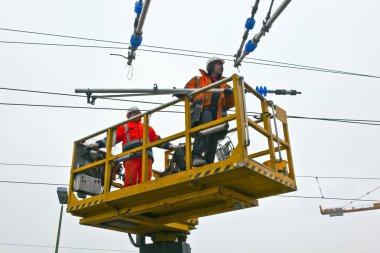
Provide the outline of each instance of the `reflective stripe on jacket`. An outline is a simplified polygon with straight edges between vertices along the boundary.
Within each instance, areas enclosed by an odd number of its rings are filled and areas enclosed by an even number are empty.
[[[143,131],[144,125],[140,120],[136,122],[129,122],[117,128],[116,133],[115,144],[121,142],[122,142],[123,152],[142,146],[143,142]],[[155,132],[153,128],[149,126],[148,131],[149,142],[153,142],[159,140],[160,138]],[[148,157],[153,160],[153,155],[152,148],[148,148]],[[135,157],[142,157],[142,152],[137,152]]]
[[[204,106],[210,106],[212,98],[212,93],[201,93],[194,97],[191,104],[191,122],[193,127],[199,122],[202,110]],[[217,119],[218,119],[227,115],[227,110],[234,106],[234,101],[233,94],[227,97],[226,97],[224,93],[220,93],[218,104]],[[202,88],[213,83],[211,79],[204,70],[200,69],[201,76],[192,78],[185,86],[185,88]],[[224,83],[215,88],[226,88],[226,87],[230,88],[230,86]]]

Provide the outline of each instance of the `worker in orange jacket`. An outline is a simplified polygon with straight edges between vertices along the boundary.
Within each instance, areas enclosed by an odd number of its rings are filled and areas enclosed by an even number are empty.
[[[142,146],[143,142],[143,131],[144,125],[141,121],[141,117],[133,121],[128,122],[118,127],[114,136],[113,144],[122,143],[123,152]],[[125,169],[125,174],[124,187],[126,187],[137,184],[142,182],[142,152],[137,152],[129,159],[125,160],[123,164]],[[152,164],[154,160],[152,149],[153,148],[149,148],[147,154],[148,152],[148,172],[146,180],[151,180],[152,172]],[[159,140],[160,136],[156,134],[155,130],[149,125],[148,132],[149,142],[153,142]],[[127,118],[129,119],[142,114],[138,107],[132,106],[127,113]],[[165,149],[173,149],[176,147],[169,142],[167,142],[158,147]],[[103,139],[96,142],[98,148],[106,147],[106,139]]]
[[[214,120],[218,119],[227,115],[227,110],[234,106],[234,102],[233,93],[230,86],[224,83],[218,87],[225,89],[223,93],[200,93],[192,99],[191,106],[191,123],[192,127],[207,123]],[[221,132],[212,134],[205,136],[196,136],[194,141],[192,153],[193,166],[198,167],[207,164],[213,163],[214,161],[218,141],[226,136],[227,130]],[[202,88],[222,79],[223,68],[224,60],[217,57],[212,57],[207,61],[206,68],[207,72],[201,69],[199,70],[202,76],[194,76],[185,86],[185,88]]]

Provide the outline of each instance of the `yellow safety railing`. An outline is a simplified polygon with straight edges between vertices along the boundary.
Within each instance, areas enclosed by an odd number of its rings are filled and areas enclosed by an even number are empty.
[[[146,181],[148,170],[148,149],[158,146],[164,143],[182,138],[185,142],[186,152],[186,170],[192,170],[192,157],[191,153],[192,147],[191,142],[192,134],[213,127],[229,122],[235,126],[228,131],[231,133],[236,132],[236,145],[229,158],[221,163],[228,161],[243,161],[247,159],[256,159],[269,156],[269,160],[262,164],[278,172],[282,172],[286,176],[294,180],[295,178],[294,174],[293,163],[286,112],[278,106],[267,100],[259,94],[251,87],[239,76],[235,75],[212,84],[196,91],[181,99],[176,99],[168,103],[164,104],[135,117],[80,139],[74,142],[73,156],[70,179],[69,196],[69,203],[74,193],[73,191],[76,175],[96,168],[102,171],[102,176],[103,190],[99,195],[110,193],[112,187],[122,188],[121,184],[115,183],[111,177],[115,159],[137,152],[142,152],[142,184]],[[232,81],[235,110],[230,110],[228,116],[213,121],[196,127],[191,127],[190,105],[192,97],[213,88],[217,88],[220,84]],[[149,120],[150,116],[164,109],[180,103],[184,103],[185,122],[183,131],[173,134],[154,142],[149,143],[148,132]],[[113,136],[118,126],[140,118],[144,124],[143,135],[143,145],[139,147],[117,154],[112,154]],[[103,156],[100,160],[87,164],[79,163],[81,154],[79,152],[80,147],[83,143],[101,135],[107,136],[106,149]],[[247,113],[251,110],[257,110],[260,108],[247,108],[246,95],[251,95],[261,104],[261,108],[258,119],[251,118]],[[267,139],[267,148],[257,151],[249,152],[248,146],[255,148],[255,142],[250,135],[253,133],[258,133]],[[283,138],[280,137],[277,131],[273,133],[273,126],[275,122],[279,122],[282,127]],[[281,152],[286,154],[287,161],[277,158]]]

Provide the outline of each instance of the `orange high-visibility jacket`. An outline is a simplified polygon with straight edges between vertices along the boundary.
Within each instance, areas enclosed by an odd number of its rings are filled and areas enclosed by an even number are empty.
[[[204,106],[207,106],[211,104],[212,97],[212,93],[201,93],[194,97],[191,104],[191,122],[193,127],[199,122],[201,113]],[[234,99],[233,94],[227,97],[226,97],[224,93],[220,93],[219,101],[218,102],[217,119],[218,119],[227,115],[227,110],[234,107]],[[213,83],[211,79],[203,69],[199,69],[201,76],[197,76],[191,79],[185,86],[185,88],[202,88],[212,83]],[[230,88],[230,86],[224,83],[215,88]]]
[[[142,146],[143,142],[143,129],[144,125],[141,121],[141,118],[136,122],[129,122],[123,125],[118,127],[116,131],[116,143],[122,142],[123,152],[133,149],[137,147]],[[148,132],[149,142],[153,142],[159,140],[161,136],[158,136],[153,128],[149,125]],[[153,159],[153,153],[151,147],[148,150],[148,157]],[[136,154],[137,157],[141,156],[141,151]]]

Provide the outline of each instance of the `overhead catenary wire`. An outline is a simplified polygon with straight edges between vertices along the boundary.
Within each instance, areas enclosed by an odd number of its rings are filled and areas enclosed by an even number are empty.
[[[21,166],[38,167],[49,167],[66,168],[71,166],[60,165],[44,164],[38,164],[22,163],[12,163],[0,162],[0,165],[15,166]]]
[[[373,125],[379,125],[380,121],[378,120],[373,120],[351,119],[340,119],[312,117],[296,116],[288,115],[287,118],[300,119],[318,120],[325,121],[332,121],[336,122],[356,124]],[[0,103],[0,105],[21,106],[44,107],[61,108],[84,109],[107,110],[126,110],[123,108],[115,108],[93,107],[75,106],[53,105],[32,104],[18,103]],[[0,87],[0,89],[17,91],[30,92],[43,94],[56,95],[68,96],[79,97],[86,97],[82,95],[77,95],[62,93],[50,92],[30,90]],[[105,98],[101,98],[103,99],[116,100],[121,101],[141,103],[151,104],[162,105],[162,103],[142,101],[140,100],[129,100],[123,99]],[[182,113],[184,112],[167,110],[163,110],[160,112],[173,113]],[[182,105],[173,105],[177,106],[184,107]],[[252,112],[248,112],[248,114],[252,114]],[[146,109],[141,111],[147,111]],[[253,114],[258,114],[257,112]]]
[[[68,109],[79,109],[100,110],[108,110],[121,111],[125,111],[125,108],[121,108],[101,107],[90,107],[82,106],[60,105],[39,104],[17,103],[0,103],[0,105],[9,106],[14,106],[35,107],[57,108]],[[351,120],[333,119],[334,118],[328,119],[324,118],[323,121],[328,121],[342,123],[354,124],[369,125],[376,126],[380,126],[380,121],[378,124],[374,123],[358,122],[354,120],[352,122]],[[164,113],[175,113],[182,114],[185,113],[181,111],[165,110],[161,110],[157,112]],[[317,118],[311,118],[298,116],[295,118],[300,119],[305,119],[320,120]],[[140,111],[146,112],[147,110],[140,109]],[[290,116],[288,116],[288,118],[293,118]]]
[[[308,199],[315,199],[334,200],[342,200],[347,201],[354,200],[360,202],[380,202],[380,200],[367,199],[363,199],[357,200],[353,198],[333,197],[325,197],[323,198],[319,196],[312,196],[292,195],[277,195],[279,196],[274,196],[277,197],[297,198]],[[39,182],[18,181],[5,180],[0,180],[0,183],[17,184],[37,185],[54,186],[68,186],[68,184],[53,183]]]
[[[66,35],[47,33],[38,32],[14,29],[4,28],[0,28],[0,30],[15,32],[32,34],[57,37],[74,39],[90,41],[98,42],[102,42],[116,44],[131,45],[125,42],[115,41],[100,39],[91,38]],[[210,55],[228,57],[232,55],[213,52],[202,51],[196,50],[182,49],[170,47],[155,46],[151,45],[146,45],[142,44],[141,47],[161,49],[176,51],[187,52],[201,54],[206,54]],[[313,69],[330,71],[340,73],[351,73],[346,71],[334,70],[325,68],[309,66],[278,61],[269,60],[257,58],[253,58],[247,57],[246,59],[266,62],[286,65],[298,67],[301,67]],[[128,48],[118,48],[120,49],[126,49]]]
[[[58,37],[65,38],[82,40],[98,42],[102,42],[115,44],[130,45],[129,43],[124,42],[107,40],[91,38],[66,35],[58,34],[46,33],[31,31],[21,30],[17,29],[1,28],[0,26],[0,30],[14,32],[32,34],[38,35]],[[318,71],[318,70],[331,73],[344,74],[358,74],[350,72],[343,71],[330,69],[318,67],[303,65],[271,60],[256,58],[245,57],[247,58],[245,59],[278,64],[289,66],[297,67],[306,68],[306,70],[313,70]],[[146,45],[142,44],[141,47],[153,48],[160,49],[175,51],[186,52],[201,54],[205,54],[209,55],[227,57],[231,57],[231,55],[213,52],[202,51],[196,50],[182,49],[170,47],[155,46],[151,45]],[[377,77],[374,76],[359,74],[360,76]],[[125,47],[121,49],[126,49]]]
[[[295,177],[298,178],[309,178],[314,179],[317,177],[320,179],[337,179],[356,180],[380,180],[380,177],[363,177],[343,176],[326,176],[306,175],[299,175]],[[43,164],[23,163],[18,163],[4,162],[0,162],[0,165],[11,166],[20,166],[39,167],[50,167],[65,168],[69,168],[72,166],[67,165],[47,164]]]
[[[357,198],[342,206],[340,207],[343,208],[351,204],[352,204],[357,201],[362,199],[363,197],[367,196],[373,192],[379,189],[380,189],[380,186],[378,186],[376,187],[362,195],[361,195]]]
[[[380,76],[350,72],[335,70],[328,69],[315,67],[311,67],[303,65],[282,63],[280,62],[276,62],[279,64],[275,64],[276,61],[266,61],[267,62],[274,62],[272,63],[268,63],[248,61],[241,61],[248,64],[252,64],[273,67],[287,68],[290,69],[303,70],[321,72],[336,74],[348,75],[364,77],[375,78],[380,78]],[[129,48],[127,47],[100,46],[94,45],[87,45],[71,44],[49,43],[34,42],[18,41],[0,41],[0,43],[13,44],[31,45],[50,46],[73,47],[84,48],[110,49],[117,49],[124,50]],[[154,53],[167,54],[171,55],[191,57],[208,59],[210,56],[199,55],[179,53],[171,52],[167,51],[163,51],[144,49],[138,49],[141,51]],[[233,62],[235,60],[224,58],[225,61]],[[260,60],[254,59],[258,61],[263,61],[265,60]],[[246,58],[248,59],[252,59],[254,58]]]
[[[356,180],[380,180],[380,177],[359,177],[341,176],[321,176],[305,175],[302,175],[298,176],[295,177],[299,178],[310,178],[315,179],[313,178],[318,177],[320,179],[339,179]]]
[[[307,67],[299,67],[293,64],[295,66],[289,65],[273,64],[267,63],[247,61],[241,61],[248,64],[252,64],[265,66],[285,68],[292,69],[312,71],[339,74],[356,76],[374,78],[380,78],[380,76],[370,75],[350,72],[330,70],[326,69],[313,68]],[[74,47],[85,48],[109,49],[127,49],[129,48],[123,47],[102,46],[86,45],[70,44],[48,43],[33,42],[17,41],[0,41],[0,43],[13,44],[33,45],[48,46]],[[179,56],[183,56],[199,58],[208,59],[210,56],[196,55],[188,54],[163,51],[143,49],[139,48],[140,51],[156,53],[174,55]],[[223,58],[227,61],[233,62],[235,60]]]
[[[292,195],[278,195],[273,197],[279,197],[296,198],[311,199],[315,199],[332,200],[340,200],[345,201],[354,200],[353,198],[349,198],[335,197],[328,197],[314,196],[310,196]],[[365,200],[362,199],[357,201],[366,202],[379,202],[379,200],[370,199],[366,200]]]
[[[55,186],[68,186],[68,184],[64,183],[54,183],[38,182],[21,181],[4,180],[0,180],[0,183],[17,184],[21,184],[34,185],[38,185]]]
[[[371,120],[355,119],[333,118],[309,117],[303,116],[299,116],[287,115],[288,118],[293,119],[297,119],[316,120],[337,122],[344,123],[358,124],[371,125],[380,125],[380,120]],[[21,106],[49,107],[56,108],[61,108],[84,109],[107,110],[126,110],[123,108],[95,107],[74,106],[52,105],[30,104],[10,103],[0,103],[0,105]],[[83,98],[87,96],[79,95],[64,93],[53,92],[33,90],[11,88],[7,87],[0,87],[0,90],[5,90],[23,92],[37,93],[41,94],[52,95],[68,96],[73,97],[79,97]],[[138,100],[117,99],[113,98],[101,98],[104,99],[131,102],[150,104],[157,105],[162,105],[162,103],[154,102],[150,102]],[[177,111],[167,110],[163,110],[160,112],[171,113],[183,113],[185,112]],[[250,116],[254,115],[258,115],[260,113],[252,112],[246,112]],[[181,105],[173,105],[175,106],[184,107]],[[147,111],[146,109],[141,111]]]

